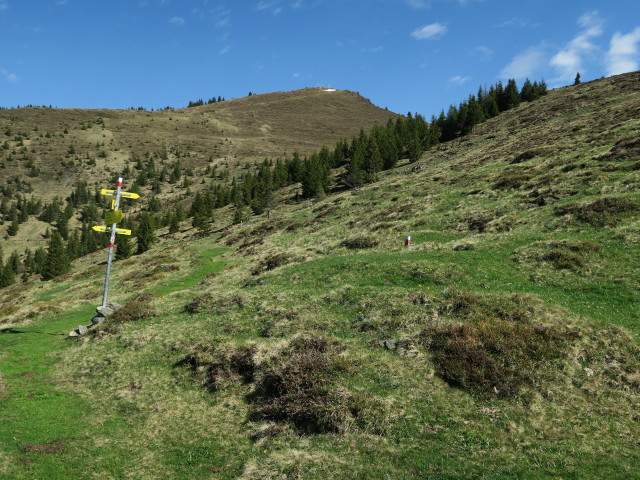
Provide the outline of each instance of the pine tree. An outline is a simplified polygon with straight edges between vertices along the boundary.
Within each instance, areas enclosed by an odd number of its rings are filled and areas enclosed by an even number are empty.
[[[57,276],[68,272],[70,268],[70,261],[61,236],[58,232],[54,232],[51,236],[45,261],[42,270],[42,278],[45,280],[51,279]]]
[[[581,83],[581,76],[580,72],[577,72],[574,82],[574,85],[577,85]]]
[[[133,248],[132,244],[128,235],[118,235],[117,238],[116,245],[115,260],[121,260],[129,258],[133,252]]]
[[[9,257],[7,261],[7,267],[8,265],[15,274],[19,273],[20,264],[20,260],[19,255],[17,251],[13,251],[11,255]]]
[[[57,230],[61,237],[65,240],[67,240],[69,236],[69,233],[68,220],[63,211],[58,217],[56,225],[57,229]]]
[[[0,261],[0,289],[12,285],[15,281],[15,274],[11,268],[9,264],[3,266]]]
[[[137,243],[137,254],[143,253],[150,249],[152,245],[156,240],[155,231],[155,222],[153,216],[148,213],[143,213],[140,218],[138,228],[136,233]]]
[[[169,233],[172,234],[177,233],[179,230],[179,223],[177,217],[178,216],[174,214],[170,214],[170,217],[168,221],[169,229]]]

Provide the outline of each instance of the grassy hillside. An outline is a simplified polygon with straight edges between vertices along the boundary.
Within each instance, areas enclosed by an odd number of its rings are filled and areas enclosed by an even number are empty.
[[[100,302],[104,251],[76,260],[73,272],[52,282],[19,284],[0,291],[1,427],[0,474],[12,478],[239,478],[243,479],[460,478],[633,478],[639,476],[640,322],[637,305],[640,292],[640,92],[636,89],[640,74],[632,73],[553,91],[536,102],[525,104],[477,127],[473,134],[434,148],[417,164],[402,164],[365,188],[331,194],[319,201],[293,202],[294,187],[284,192],[273,217],[231,227],[231,211],[219,212],[214,234],[202,238],[185,223],[176,235],[161,231],[162,241],[149,252],[115,264],[112,296],[126,307],[78,342],[66,338],[67,332],[90,319],[92,308]],[[403,246],[407,234],[413,239],[409,249]]]
[[[269,93],[189,108],[162,111],[25,108],[0,110],[0,187],[8,187],[15,193],[49,202],[56,196],[64,199],[70,195],[78,181],[87,182],[89,189],[112,187],[113,178],[129,164],[132,169],[138,159],[153,160],[158,172],[165,167],[170,170],[178,161],[188,175],[195,191],[203,181],[211,182],[207,167],[227,174],[227,180],[246,172],[255,162],[291,155],[295,152],[306,155],[356,134],[363,128],[368,131],[374,124],[383,124],[398,115],[377,107],[357,93],[341,90],[331,91],[321,88],[308,88],[298,91]],[[32,249],[46,244],[41,235],[47,226],[31,217],[16,237],[5,237],[5,255],[17,248],[22,255],[25,245]],[[166,205],[179,200],[184,192],[179,185],[168,184],[165,180],[163,193],[157,198]],[[10,221],[0,226],[0,237],[6,236]],[[150,185],[142,188],[145,198],[150,198]],[[131,186],[135,178],[127,178],[126,183]]]

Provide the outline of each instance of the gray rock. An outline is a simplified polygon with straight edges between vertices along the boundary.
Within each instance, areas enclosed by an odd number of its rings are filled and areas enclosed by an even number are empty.
[[[397,341],[393,339],[386,339],[378,342],[380,346],[390,350],[395,350],[397,346]]]
[[[81,336],[87,333],[88,332],[88,328],[87,327],[83,325],[79,325],[77,329],[76,330],[80,336]]]
[[[99,306],[95,309],[99,315],[104,317],[108,317],[112,315],[115,313],[113,309],[108,306]]]

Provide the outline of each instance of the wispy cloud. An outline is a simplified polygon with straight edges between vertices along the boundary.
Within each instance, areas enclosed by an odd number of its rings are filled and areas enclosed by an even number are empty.
[[[277,5],[278,5],[279,1],[280,0],[262,0],[257,3],[256,7],[255,7],[257,11],[262,11],[271,9]]]
[[[412,8],[417,9],[424,9],[429,7],[429,6],[426,1],[422,0],[405,0],[405,3]]]
[[[219,55],[224,55],[230,52],[231,48],[231,47],[227,45],[228,46],[223,47],[219,52]]]
[[[521,52],[514,57],[509,64],[503,68],[499,75],[502,78],[525,79],[523,78],[533,77],[536,72],[540,70],[545,61],[545,56],[543,48],[539,46],[529,48]]]
[[[528,19],[520,17],[513,17],[504,21],[495,27],[500,28],[510,27],[522,29],[530,29],[539,27],[541,23],[533,23]]]
[[[472,50],[471,54],[474,56],[480,57],[480,59],[484,60],[488,60],[492,58],[494,53],[493,50],[485,46],[477,46]]]
[[[1,68],[0,69],[0,75],[6,79],[8,81],[12,83],[17,83],[19,82],[19,78],[16,74],[12,73],[5,69]]]
[[[8,9],[9,8],[9,4],[8,3],[4,1],[0,1],[0,12]]]
[[[445,34],[449,30],[446,26],[440,23],[435,23],[426,25],[415,30],[411,33],[412,37],[416,39],[435,39],[439,38]]]
[[[168,21],[172,24],[178,26],[184,26],[186,22],[184,18],[182,17],[174,16]]]
[[[603,34],[602,22],[597,11],[589,11],[578,18],[578,24],[582,29],[569,43],[552,57],[549,63],[556,71],[558,75],[552,82],[566,82],[571,80],[578,71],[582,70],[582,63],[585,56],[594,52],[598,49],[591,40]]]
[[[625,34],[618,32],[614,34],[610,42],[610,48],[606,55],[606,60],[608,75],[614,75],[634,71],[639,69],[640,59],[640,53],[639,49],[640,39],[640,27],[636,27],[632,32]]]
[[[450,78],[449,81],[450,83],[458,85],[462,85],[468,82],[471,78],[470,76],[463,76],[457,75],[455,76]]]

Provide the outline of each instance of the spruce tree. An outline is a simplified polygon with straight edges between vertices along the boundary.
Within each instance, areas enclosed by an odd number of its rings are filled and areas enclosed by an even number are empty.
[[[45,261],[42,270],[42,278],[45,280],[51,279],[57,276],[68,272],[70,268],[70,261],[61,236],[58,232],[54,232],[51,236]]]
[[[581,76],[580,72],[577,72],[574,82],[574,85],[577,85],[581,83]]]
[[[137,243],[137,255],[148,251],[152,245],[156,241],[155,230],[155,222],[153,216],[148,213],[143,213],[140,218],[138,228],[136,233]]]
[[[177,215],[173,214],[171,214],[169,220],[168,225],[169,223],[169,233],[172,234],[177,233],[179,230],[179,223]]]
[[[133,252],[133,248],[132,244],[128,235],[117,235],[116,245],[115,260],[121,260],[129,258]]]
[[[0,288],[3,288],[15,283],[15,274],[11,268],[9,264],[3,266],[0,261]]]

